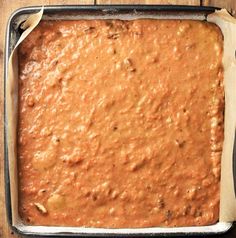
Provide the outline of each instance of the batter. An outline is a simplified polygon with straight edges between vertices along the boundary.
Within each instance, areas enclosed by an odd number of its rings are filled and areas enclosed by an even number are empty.
[[[78,226],[115,228],[194,226],[215,224],[219,217],[219,196],[220,166],[223,138],[223,116],[224,102],[222,58],[223,50],[223,39],[220,29],[215,25],[204,21],[182,20],[160,20],[143,19],[130,21],[112,20],[42,21],[20,46],[19,53],[19,106],[18,139],[19,203],[19,212],[25,223],[35,225]]]

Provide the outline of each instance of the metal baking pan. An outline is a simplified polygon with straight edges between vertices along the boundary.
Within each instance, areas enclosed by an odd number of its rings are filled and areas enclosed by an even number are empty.
[[[145,228],[121,229],[88,228],[80,227],[63,227],[41,226],[32,226],[23,224],[19,219],[18,225],[13,225],[12,216],[11,195],[10,191],[11,183],[9,175],[9,161],[7,147],[7,130],[6,123],[8,119],[6,115],[6,82],[8,79],[7,69],[9,56],[21,34],[20,25],[30,14],[38,12],[42,7],[29,7],[16,10],[11,16],[8,22],[6,34],[5,55],[4,89],[4,136],[5,142],[4,146],[5,152],[5,183],[6,205],[8,221],[13,230],[18,233],[26,235],[75,237],[102,236],[116,237],[121,236],[131,237],[150,236],[171,236],[210,235],[222,234],[226,232],[234,225],[231,223],[223,222],[219,222],[213,225],[207,226],[184,227],[168,228],[161,227]],[[188,19],[194,16],[198,19],[205,20],[207,15],[215,11],[217,8],[212,7],[194,6],[180,6],[158,5],[117,5],[107,6],[109,5],[91,6],[48,6],[44,7],[44,14],[43,19],[81,19],[108,18],[112,19],[121,17],[128,18],[136,18],[141,16],[145,19],[145,16],[159,18],[166,18],[167,15],[177,19],[184,17]]]

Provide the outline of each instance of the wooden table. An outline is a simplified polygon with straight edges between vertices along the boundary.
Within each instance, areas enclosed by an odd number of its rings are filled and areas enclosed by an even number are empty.
[[[3,145],[4,141],[3,136],[3,66],[4,44],[4,39],[6,24],[9,17],[12,12],[16,9],[21,7],[30,6],[40,5],[73,4],[118,4],[122,3],[123,4],[170,4],[193,5],[199,5],[214,6],[226,8],[234,15],[236,16],[236,0],[177,0],[173,1],[167,0],[106,0],[0,0],[0,60],[0,86],[1,90],[0,97],[0,134],[0,238],[5,238],[22,237],[15,234],[11,231],[8,225],[6,215],[5,207],[4,186],[4,173],[3,169],[4,165],[4,156]],[[221,237],[225,237],[231,238],[236,237],[236,227],[229,232]]]

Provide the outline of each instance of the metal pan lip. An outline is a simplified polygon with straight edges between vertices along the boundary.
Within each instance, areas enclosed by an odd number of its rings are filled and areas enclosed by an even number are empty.
[[[218,235],[223,234],[228,231],[232,228],[232,223],[217,223],[217,224],[209,226],[211,231],[203,231],[203,229],[200,231],[197,229],[206,227],[188,227],[168,228],[161,228],[157,231],[158,228],[142,228],[120,229],[93,228],[78,228],[81,230],[75,233],[70,233],[70,229],[75,227],[67,227],[66,231],[55,232],[52,230],[59,227],[37,226],[30,226],[41,230],[40,232],[36,232],[27,230],[27,226],[23,227],[18,227],[12,226],[12,229],[19,234],[24,235],[36,235],[42,237],[49,237],[53,236],[60,237],[145,237],[151,237],[155,236],[160,237],[166,236],[171,237],[178,236],[195,236]],[[217,231],[213,230],[218,227],[222,225],[224,226]],[[145,232],[139,231],[141,230],[148,230]],[[194,231],[187,231],[189,230],[196,230]]]
[[[129,4],[120,4],[108,5],[102,4],[104,5],[50,5],[44,6],[44,12],[47,13],[54,13],[64,11],[83,11],[88,10],[92,12],[96,11],[101,10],[105,12],[110,10],[115,12],[120,11],[130,11],[134,10],[139,11],[173,11],[171,12],[176,11],[194,12],[199,11],[207,13],[212,12],[216,10],[220,10],[221,8],[208,6],[204,6],[182,5],[159,5],[153,4],[147,5],[137,4],[139,5]],[[27,13],[29,14],[40,10],[42,6],[31,6],[27,7],[23,7],[15,10],[11,15],[9,19],[9,21],[11,21],[13,17],[18,16],[16,15]]]
[[[129,233],[123,229],[84,228],[79,228],[85,230],[77,233],[61,232],[48,232],[47,230],[50,226],[43,226],[39,227],[42,228],[40,232],[33,232],[22,228],[31,227],[29,226],[13,226],[12,221],[12,214],[11,199],[10,186],[11,186],[9,174],[9,168],[7,132],[7,123],[8,119],[6,113],[6,84],[8,76],[7,71],[8,65],[8,61],[11,51],[11,47],[10,42],[13,29],[14,20],[21,15],[34,13],[40,10],[42,6],[32,6],[30,7],[26,7],[20,8],[14,11],[8,20],[5,39],[4,71],[4,164],[5,186],[6,207],[8,223],[13,231],[21,235],[37,236],[44,237],[48,236],[53,237],[118,237],[125,236],[129,237],[154,236],[173,236],[212,235],[225,233],[233,227],[233,223],[227,222],[219,222],[214,225],[204,227],[211,227],[211,229],[207,231],[202,230],[200,231],[198,226],[194,227],[178,227],[178,229],[172,228],[164,228],[160,231],[140,232],[140,228],[127,229],[133,231]],[[78,12],[88,11],[92,13],[101,12],[105,14],[109,13],[140,12],[156,11],[157,12],[180,12],[191,13],[200,12],[206,16],[210,13],[220,9],[215,7],[201,6],[175,5],[124,5],[121,4],[117,5],[54,5],[44,6],[44,14],[54,14],[63,12],[78,11]],[[105,232],[98,232],[99,229],[103,231]],[[148,231],[149,228],[143,228]],[[65,227],[68,229],[71,227]],[[192,229],[194,231],[188,231]]]

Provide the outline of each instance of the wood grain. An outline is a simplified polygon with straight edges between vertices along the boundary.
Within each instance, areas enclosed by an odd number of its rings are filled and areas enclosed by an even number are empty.
[[[205,6],[212,6],[222,8],[226,8],[232,15],[236,16],[236,0],[203,0],[202,3]]]
[[[92,4],[96,1],[96,4],[159,4],[198,5],[200,4],[200,0],[175,0],[177,1],[164,0],[103,0],[0,0],[0,39],[0,238],[11,238],[22,237],[13,233],[10,229],[7,222],[5,208],[4,185],[4,175],[3,168],[4,166],[3,161],[4,157],[3,144],[3,84],[3,65],[4,43],[5,30],[7,21],[11,13],[18,8],[28,6],[56,4],[58,5],[73,4]],[[202,3],[204,5],[208,5],[221,7],[226,8],[230,11],[235,14],[236,6],[236,0],[203,0]],[[236,237],[236,229],[232,229],[231,232],[223,236],[230,238]]]
[[[97,0],[97,4],[158,4],[177,5],[200,5],[200,0],[173,0],[175,1],[167,0]]]

